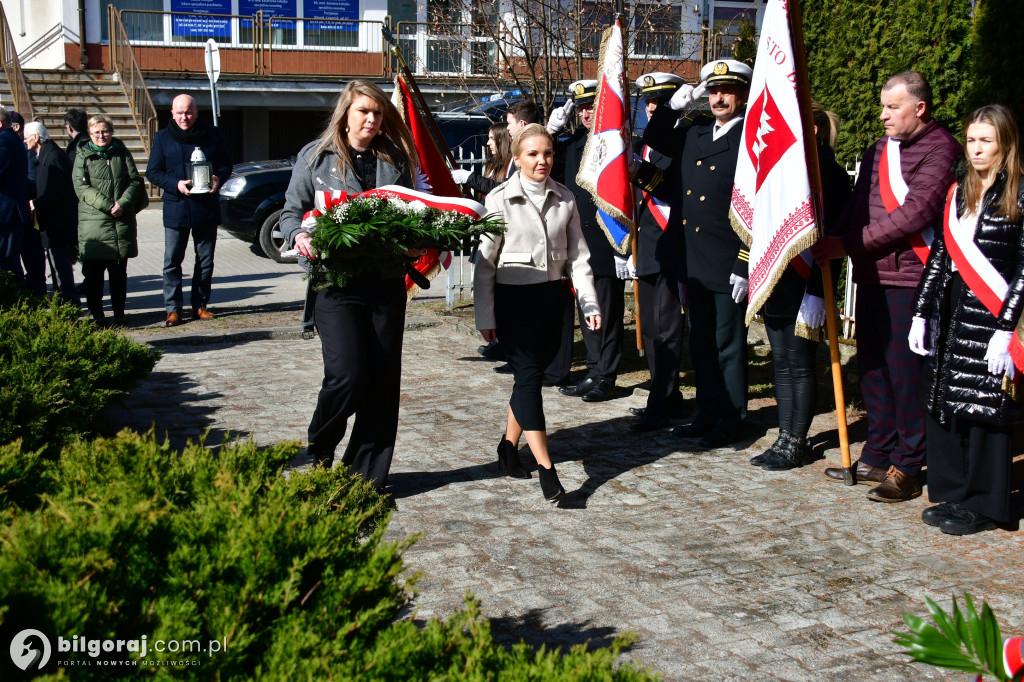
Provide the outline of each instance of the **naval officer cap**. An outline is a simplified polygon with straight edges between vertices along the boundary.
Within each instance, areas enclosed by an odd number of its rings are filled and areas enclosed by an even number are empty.
[[[744,86],[749,85],[752,75],[752,68],[738,60],[725,59],[714,61],[707,64],[701,69],[700,75],[701,79],[707,86],[736,84]]]
[[[647,99],[659,98],[672,95],[676,90],[681,85],[685,82],[683,78],[673,74],[664,72],[652,72],[640,76],[635,82],[641,96]]]
[[[577,106],[583,106],[593,104],[595,100],[598,81],[590,79],[574,81],[569,87],[570,92],[573,100]]]

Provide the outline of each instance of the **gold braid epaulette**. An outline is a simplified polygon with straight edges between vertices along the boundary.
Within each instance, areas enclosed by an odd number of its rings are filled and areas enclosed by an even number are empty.
[[[648,162],[643,162],[636,172],[633,178],[633,183],[645,191],[652,192],[664,181],[664,170],[656,165]]]

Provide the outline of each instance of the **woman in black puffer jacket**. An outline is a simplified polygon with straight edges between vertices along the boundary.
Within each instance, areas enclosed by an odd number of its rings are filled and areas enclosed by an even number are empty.
[[[1024,305],[1024,190],[1016,124],[1007,108],[992,104],[970,114],[965,127],[966,167],[957,171],[957,184],[950,190],[942,233],[936,236],[915,299],[915,315],[908,341],[914,353],[931,356],[925,374],[926,431],[929,499],[941,503],[924,511],[921,520],[950,534],[965,535],[987,530],[1009,520],[1012,454],[1011,426],[1022,414],[1013,397],[1015,369],[1008,350]]]

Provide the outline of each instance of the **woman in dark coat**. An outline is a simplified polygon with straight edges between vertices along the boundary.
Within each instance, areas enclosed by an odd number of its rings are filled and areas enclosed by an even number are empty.
[[[138,172],[131,154],[122,142],[113,136],[114,128],[111,119],[104,115],[95,115],[88,122],[89,141],[79,145],[73,170],[74,188],[80,200],[78,206],[79,247],[88,309],[97,324],[104,325],[103,295],[104,273],[108,273],[111,304],[114,325],[124,325],[127,290],[127,260],[138,255],[136,211],[145,190],[143,179]]]
[[[1007,107],[992,104],[970,114],[965,125],[966,167],[957,171],[957,183],[950,188],[942,231],[937,232],[914,302],[915,315],[908,340],[913,352],[931,357],[925,375],[926,430],[929,500],[940,503],[922,512],[922,521],[952,535],[966,535],[990,529],[1009,520],[1013,443],[1010,426],[1021,415],[1013,398],[1015,369],[1009,348],[1024,306],[1024,188],[1017,127]]]
[[[335,449],[344,437],[349,417],[355,416],[354,428],[341,462],[382,492],[386,486],[398,427],[402,346],[406,305],[405,261],[399,256],[376,273],[358,276],[343,287],[330,286],[316,291],[314,316],[322,346],[324,378],[308,431],[308,448],[316,464],[329,468],[333,463]],[[281,228],[286,244],[293,245],[304,258],[315,258],[308,232],[302,226],[303,215],[314,208],[314,192],[341,190],[354,194],[389,184],[415,188],[419,160],[412,137],[395,106],[380,88],[367,80],[354,80],[340,94],[331,119],[320,138],[305,146],[297,155],[281,218]],[[418,257],[423,251],[409,250],[407,257]]]

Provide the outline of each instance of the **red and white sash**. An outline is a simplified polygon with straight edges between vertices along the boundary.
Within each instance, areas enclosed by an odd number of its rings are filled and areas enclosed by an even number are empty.
[[[655,221],[663,231],[667,229],[670,210],[669,204],[644,190],[641,190],[643,198],[649,208],[651,214]],[[645,145],[643,152],[643,159],[650,162],[650,156],[651,148]]]
[[[1008,283],[981,251],[974,240],[974,232],[969,226],[962,224],[957,215],[956,203],[958,188],[955,182],[948,191],[944,214],[944,238],[949,255],[967,286],[993,316],[998,316],[1002,309],[1008,290]]]
[[[899,140],[889,138],[882,151],[879,161],[879,184],[882,201],[887,212],[891,213],[904,204],[909,189],[902,174]],[[929,227],[911,236],[907,240],[922,263],[926,263],[934,237],[934,229]]]

